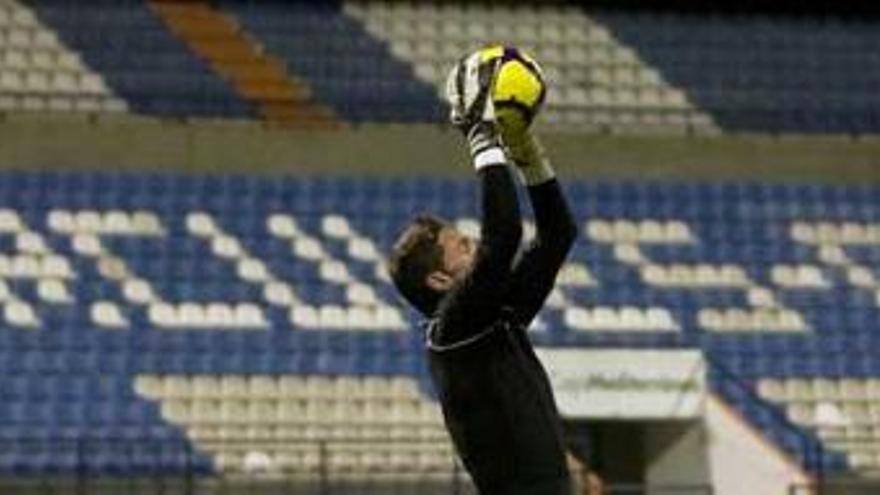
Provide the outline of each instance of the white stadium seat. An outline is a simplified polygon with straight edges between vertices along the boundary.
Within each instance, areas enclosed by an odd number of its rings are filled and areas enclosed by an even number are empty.
[[[39,279],[37,286],[37,295],[44,301],[55,304],[64,303],[70,303],[74,300],[67,287],[61,280],[55,279]]]
[[[217,227],[213,219],[209,214],[202,212],[192,212],[186,215],[186,226],[188,231],[193,234],[200,237],[214,237],[218,232]]]
[[[91,312],[92,322],[104,328],[123,328],[129,326],[119,307],[115,303],[108,301],[98,301],[91,304]]]

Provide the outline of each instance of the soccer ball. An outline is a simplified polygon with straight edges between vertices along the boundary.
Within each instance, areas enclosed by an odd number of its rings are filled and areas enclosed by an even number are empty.
[[[490,62],[500,58],[500,62],[497,71],[492,95],[497,117],[500,125],[505,128],[528,127],[539,112],[546,96],[546,86],[542,71],[536,61],[522,50],[514,47],[504,46],[492,46],[480,50],[482,62]]]

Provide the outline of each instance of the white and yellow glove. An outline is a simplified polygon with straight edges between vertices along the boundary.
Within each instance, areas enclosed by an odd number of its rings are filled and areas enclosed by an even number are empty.
[[[460,60],[448,75],[446,83],[446,97],[450,107],[450,122],[465,134],[475,169],[479,170],[483,167],[507,162],[507,157],[499,135],[496,115],[491,93],[497,71],[498,59],[487,62],[482,61],[479,51]]]

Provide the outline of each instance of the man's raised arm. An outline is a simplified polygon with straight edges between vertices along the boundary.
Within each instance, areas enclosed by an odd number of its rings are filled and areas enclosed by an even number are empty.
[[[465,135],[478,177],[481,202],[481,239],[470,271],[440,302],[437,312],[441,328],[438,337],[442,344],[453,344],[471,336],[493,322],[497,317],[510,277],[511,265],[521,243],[522,227],[515,182],[508,164],[507,153],[501,142],[490,91],[495,69],[494,65],[482,63],[477,54],[462,60],[452,72],[447,82],[447,93],[451,108],[451,120]]]
[[[526,325],[534,318],[552,289],[559,270],[563,264],[577,236],[577,225],[562,189],[537,139],[527,129],[515,135],[505,134],[507,144],[526,185],[535,216],[536,238],[525,251],[515,266],[509,291],[505,303],[512,307],[518,321]]]

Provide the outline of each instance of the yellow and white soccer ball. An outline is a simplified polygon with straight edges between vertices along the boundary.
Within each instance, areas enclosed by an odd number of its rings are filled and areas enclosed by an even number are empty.
[[[498,121],[502,127],[510,129],[529,126],[540,111],[546,96],[547,89],[542,70],[535,59],[522,50],[514,47],[506,46],[492,46],[479,50],[483,62],[490,62],[500,59],[495,79],[492,95]]]

